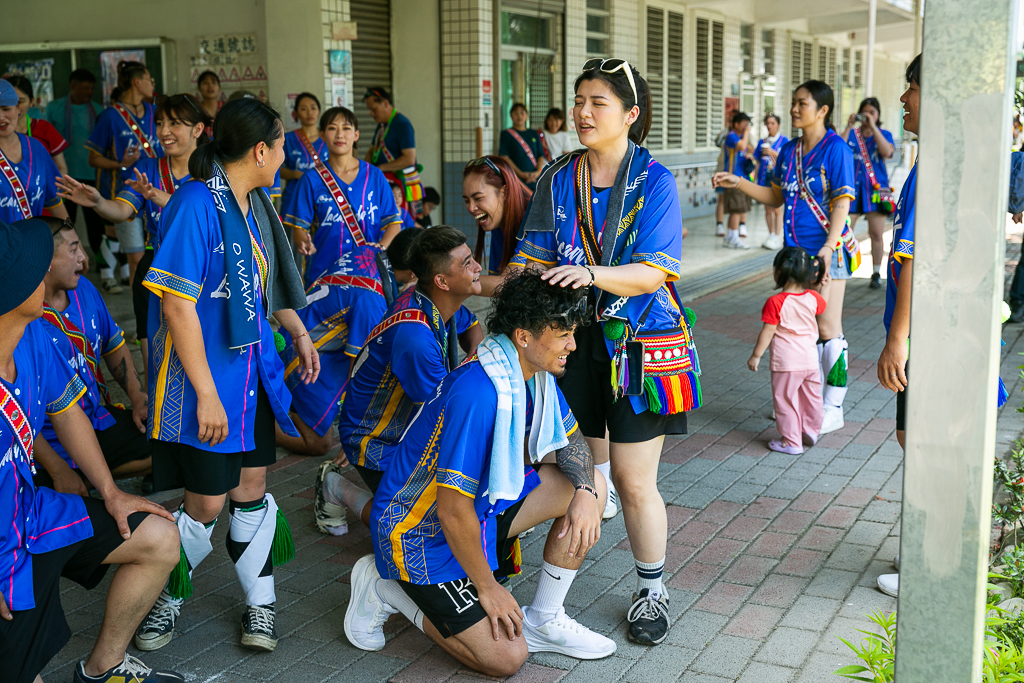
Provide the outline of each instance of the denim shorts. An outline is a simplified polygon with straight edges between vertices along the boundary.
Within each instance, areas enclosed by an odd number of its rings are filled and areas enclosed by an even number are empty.
[[[830,275],[833,280],[844,280],[851,279],[852,277],[845,265],[840,268],[839,261],[840,250],[833,251],[831,266],[830,267]]]
[[[145,248],[145,241],[144,220],[142,215],[138,214],[133,220],[117,223],[115,227],[121,252],[126,254],[143,252]]]

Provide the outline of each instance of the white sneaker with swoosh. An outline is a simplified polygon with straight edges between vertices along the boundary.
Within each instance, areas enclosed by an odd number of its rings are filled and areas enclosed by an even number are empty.
[[[523,633],[530,653],[541,652],[553,652],[579,659],[588,660],[605,658],[616,652],[616,645],[614,641],[589,629],[568,616],[562,608],[556,616],[540,626],[533,625],[530,620],[529,607],[524,607]]]
[[[360,649],[368,651],[380,651],[385,645],[383,625],[390,615],[399,612],[380,598],[376,590],[376,584],[380,577],[375,565],[374,555],[370,554],[359,559],[353,568],[351,575],[351,595],[344,619],[344,631],[351,643]]]

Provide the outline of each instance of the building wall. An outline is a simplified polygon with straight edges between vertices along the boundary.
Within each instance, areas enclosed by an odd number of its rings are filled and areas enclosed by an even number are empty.
[[[271,104],[286,117],[287,93],[311,92],[319,96],[321,92],[324,52],[318,49],[322,39],[321,10],[321,0],[263,0],[265,4],[266,55],[268,68],[268,93]],[[329,89],[321,101],[325,109],[330,101]]]

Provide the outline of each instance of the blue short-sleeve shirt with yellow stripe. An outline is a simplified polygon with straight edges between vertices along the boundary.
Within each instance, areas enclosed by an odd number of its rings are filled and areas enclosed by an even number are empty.
[[[472,499],[481,527],[481,546],[492,570],[497,568],[497,515],[524,498],[540,484],[540,477],[532,467],[526,464],[524,487],[518,500],[501,500],[492,506],[488,497],[489,472],[498,395],[478,360],[460,366],[443,380],[423,407],[396,448],[375,496],[371,516],[371,529],[378,571],[384,576],[420,585],[436,584],[467,577],[466,573],[454,556],[442,531],[436,507],[438,486],[454,490]],[[571,436],[578,428],[575,419],[559,389],[558,396],[566,433]],[[532,416],[527,414],[526,425],[532,424]]]
[[[894,314],[901,271],[905,262],[914,257],[914,236],[917,163],[915,164],[904,183],[894,214],[892,243],[888,261],[888,266],[885,307],[883,321],[887,334]]]

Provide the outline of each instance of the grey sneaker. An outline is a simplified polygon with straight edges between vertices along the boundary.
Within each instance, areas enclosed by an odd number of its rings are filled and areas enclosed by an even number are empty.
[[[242,618],[241,625],[242,629],[241,646],[268,651],[273,651],[276,647],[278,640],[275,623],[275,608],[273,604],[258,606],[248,606]]]
[[[184,683],[185,679],[181,674],[171,671],[160,671],[154,670],[137,658],[126,653],[122,663],[97,677],[87,677],[84,671],[84,662],[80,662],[76,665],[72,683],[122,683],[126,682],[133,683]]]
[[[331,460],[326,460],[318,467],[314,489],[314,512],[316,526],[321,533],[329,533],[333,535],[343,535],[347,530],[347,520],[345,507],[327,501],[323,491],[327,475],[332,472],[340,476],[340,467]]]
[[[175,600],[164,591],[162,591],[156,602],[138,628],[134,640],[135,647],[142,651],[153,651],[163,647],[171,641],[175,624],[184,600]]]
[[[645,588],[638,594],[633,594],[633,602],[627,614],[629,624],[628,639],[633,642],[644,645],[658,645],[666,638],[668,629],[668,607],[669,601],[667,596],[657,592],[649,593],[649,589]]]
[[[123,292],[123,288],[118,283],[116,279],[111,277],[112,278],[104,278],[101,283],[101,287],[107,294],[119,294]]]

